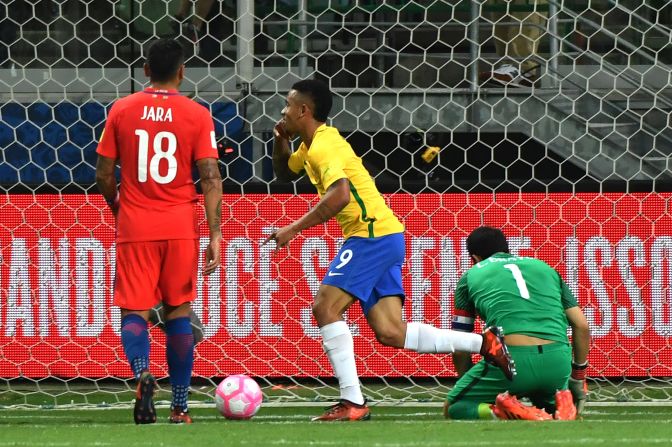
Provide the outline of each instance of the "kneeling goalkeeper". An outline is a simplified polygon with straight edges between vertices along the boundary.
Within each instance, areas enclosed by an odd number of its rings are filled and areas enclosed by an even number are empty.
[[[585,403],[585,374],[590,337],[588,324],[571,291],[556,271],[541,260],[510,255],[505,235],[497,228],[481,227],[474,230],[467,239],[467,249],[475,264],[459,280],[455,294],[455,311],[452,325],[454,330],[473,331],[475,315],[479,315],[486,324],[502,327],[506,344],[516,365],[517,375],[512,381],[507,380],[500,369],[494,368],[482,361],[472,367],[470,354],[456,352],[452,357],[460,378],[448,396],[444,408],[444,417],[455,419],[524,419],[529,420],[562,419],[574,419]],[[535,406],[522,405],[516,397],[528,397]],[[572,327],[572,347],[567,338],[567,323]]]

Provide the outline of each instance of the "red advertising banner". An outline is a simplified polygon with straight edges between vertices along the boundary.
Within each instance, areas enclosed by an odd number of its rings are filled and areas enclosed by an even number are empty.
[[[406,224],[407,253],[404,276],[407,297],[405,315],[408,321],[423,321],[444,328],[450,327],[454,288],[460,275],[471,265],[464,248],[464,239],[473,228],[485,224],[503,228],[514,254],[540,257],[558,270],[573,289],[590,322],[593,336],[590,374],[601,376],[672,376],[672,211],[670,207],[672,194],[395,194],[386,196],[390,205]],[[130,377],[118,334],[119,311],[111,305],[114,271],[114,221],[99,195],[6,195],[0,198],[0,377]],[[328,264],[342,242],[340,230],[334,222],[305,231],[285,249],[276,252],[271,244],[260,245],[269,232],[302,216],[317,199],[315,195],[249,195],[224,195],[222,269],[206,279],[199,278],[199,293],[193,307],[203,320],[205,338],[196,348],[195,374],[209,377],[241,372],[256,376],[331,376],[331,372],[309,307]],[[452,376],[454,372],[448,355],[422,355],[380,346],[376,341],[357,305],[346,315],[353,331],[359,371],[362,376]],[[166,371],[162,332],[153,328],[152,369]],[[204,232],[201,247],[208,245]]]

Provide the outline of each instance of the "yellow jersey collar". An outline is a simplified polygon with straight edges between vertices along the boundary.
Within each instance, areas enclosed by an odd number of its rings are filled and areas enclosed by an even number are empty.
[[[319,133],[327,129],[328,127],[325,122],[324,124],[320,125],[315,131],[311,142],[311,147],[314,142],[317,135]],[[310,148],[304,143],[306,142],[302,142],[298,150],[302,150],[307,152]]]

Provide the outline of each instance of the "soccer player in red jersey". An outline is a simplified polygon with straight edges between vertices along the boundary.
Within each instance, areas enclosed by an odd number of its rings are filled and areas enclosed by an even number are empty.
[[[154,423],[156,419],[153,397],[156,381],[149,371],[149,343],[147,322],[151,308],[163,301],[166,323],[166,352],[172,390],[171,423],[192,423],[186,406],[193,364],[194,338],[189,318],[191,301],[195,298],[198,263],[197,195],[192,176],[193,164],[198,166],[210,235],[203,272],[206,276],[216,270],[220,264],[222,187],[212,117],[207,109],[179,93],[178,88],[184,76],[184,52],[179,43],[172,39],[160,39],[150,46],[144,69],[152,84],[142,91],[116,101],[109,113],[97,150],[96,183],[116,218],[116,279],[114,289],[114,304],[121,308],[121,337],[124,350],[138,383],[134,415],[136,424]],[[114,170],[117,161],[121,168],[121,186],[118,190]]]

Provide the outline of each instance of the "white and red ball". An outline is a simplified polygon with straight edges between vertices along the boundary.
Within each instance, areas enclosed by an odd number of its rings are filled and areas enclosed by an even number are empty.
[[[223,380],[216,389],[215,394],[215,399],[216,407],[222,415],[229,419],[248,419],[255,415],[261,406],[263,396],[259,386],[251,377],[244,375],[232,375]]]

